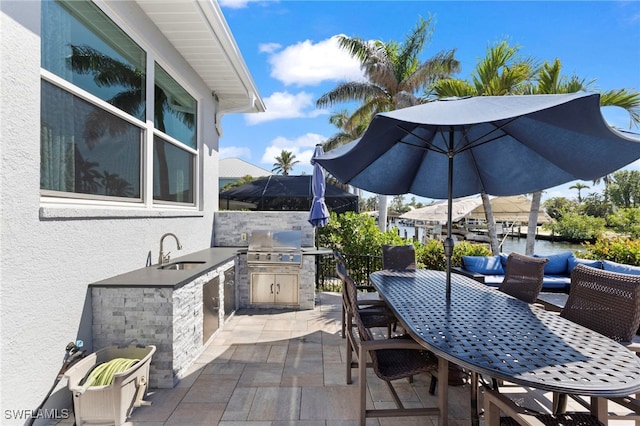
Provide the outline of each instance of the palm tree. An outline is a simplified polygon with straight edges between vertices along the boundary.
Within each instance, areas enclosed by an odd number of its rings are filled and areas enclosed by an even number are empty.
[[[272,170],[273,172],[280,173],[286,177],[292,169],[294,165],[300,162],[294,158],[297,157],[291,152],[283,150],[280,155],[275,158],[276,162],[272,165],[274,166]]]
[[[329,122],[338,128],[339,132],[325,141],[323,144],[323,150],[326,152],[356,139],[362,136],[368,126],[370,119],[363,121],[362,116],[355,117],[345,109],[334,113],[329,117]],[[351,190],[350,185],[339,182],[334,178],[333,184],[347,191]],[[354,192],[360,197],[362,197],[362,193],[360,189],[354,188]],[[333,177],[329,175],[329,178]]]
[[[329,117],[329,122],[338,128],[340,131],[325,141],[322,148],[326,151],[331,150],[339,146],[354,140],[362,136],[368,126],[370,119],[363,120],[362,116],[355,116],[345,109],[334,113]]]
[[[562,76],[561,71],[562,66],[560,60],[556,58],[552,64],[545,62],[539,71],[535,83],[525,88],[524,93],[535,94],[559,94],[590,90],[594,81],[587,82],[583,79],[578,78],[575,74],[570,77]],[[601,92],[600,101],[601,106],[614,106],[624,108],[630,115],[630,124],[640,125],[640,92],[635,92],[624,89]],[[530,254],[534,253],[536,227],[538,214],[541,202],[542,191],[533,193],[530,214],[525,253]],[[606,183],[610,180],[606,176],[602,178]]]
[[[459,71],[460,65],[454,56],[455,50],[443,51],[422,63],[418,57],[433,32],[430,16],[427,20],[421,18],[402,44],[395,41],[384,42],[380,41],[367,41],[356,37],[340,36],[338,40],[340,47],[347,50],[351,56],[358,59],[367,81],[344,82],[320,97],[316,102],[317,107],[327,107],[343,102],[360,101],[361,105],[351,114],[351,120],[355,123],[369,123],[372,117],[377,113],[415,105],[422,102],[415,94],[441,78],[446,78]],[[384,230],[386,226],[386,196],[382,195],[379,198],[379,227]]]
[[[431,93],[427,93],[427,98],[434,97],[440,98],[454,96],[499,96],[512,94],[518,92],[535,74],[536,67],[532,59],[518,57],[519,46],[510,46],[505,40],[488,47],[486,56],[479,61],[471,76],[471,82],[464,80],[450,78],[438,81],[431,86]],[[500,249],[496,231],[495,222],[488,194],[481,193],[483,204],[485,211],[491,248],[493,254],[498,254]]]
[[[587,189],[591,187],[589,186],[578,182],[568,188],[571,189],[576,189],[578,192],[578,203],[582,203],[581,192],[582,189]]]

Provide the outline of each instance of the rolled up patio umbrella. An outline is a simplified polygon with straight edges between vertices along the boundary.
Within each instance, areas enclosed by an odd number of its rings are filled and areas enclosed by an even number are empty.
[[[316,158],[324,153],[322,147],[319,143],[315,149],[314,154],[311,159],[311,163],[314,167],[313,168],[312,183],[313,199],[308,220],[311,225],[315,227],[321,227],[326,225],[329,220],[329,211],[325,202],[325,192],[326,186],[324,169],[315,161]]]
[[[489,96],[445,99],[376,115],[362,138],[320,156],[315,161],[342,182],[378,194],[394,195],[411,193],[420,196],[448,200],[448,213],[452,212],[452,199],[480,193],[501,196],[529,193],[576,180],[594,180],[615,171],[640,158],[640,138],[614,130],[602,119],[599,94],[585,92],[561,95]],[[454,250],[449,217],[445,252],[447,259],[447,295],[450,295],[451,254]]]

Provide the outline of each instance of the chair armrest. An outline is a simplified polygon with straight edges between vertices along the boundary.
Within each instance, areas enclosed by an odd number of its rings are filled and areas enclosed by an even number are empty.
[[[632,411],[637,414],[640,414],[640,401],[634,398],[629,396],[630,397],[617,397],[607,398],[610,400]]]
[[[370,285],[357,285],[355,286],[357,290],[365,290],[368,292],[374,292],[376,291],[374,286]]]
[[[355,303],[359,306],[375,306],[384,307],[388,308],[388,307],[387,303],[382,300],[366,299],[358,299]]]
[[[418,343],[412,339],[397,338],[395,339],[384,339],[376,340],[360,341],[361,345],[368,351],[372,350],[389,349],[406,349],[427,350],[426,348]]]
[[[481,274],[475,273],[472,272],[467,270],[462,267],[452,267],[452,272],[466,276],[484,284],[485,282],[485,276]]]

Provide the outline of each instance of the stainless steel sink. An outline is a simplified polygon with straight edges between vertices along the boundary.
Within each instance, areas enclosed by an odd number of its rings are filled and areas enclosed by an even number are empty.
[[[206,262],[202,261],[182,261],[180,262],[176,262],[163,265],[159,267],[159,269],[168,270],[187,270],[195,268],[200,266]]]

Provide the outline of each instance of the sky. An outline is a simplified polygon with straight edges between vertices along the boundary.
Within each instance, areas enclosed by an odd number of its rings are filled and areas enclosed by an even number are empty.
[[[341,34],[362,39],[403,42],[420,18],[433,17],[433,36],[425,45],[419,60],[424,61],[442,51],[456,49],[456,58],[461,62],[461,70],[454,78],[468,79],[480,58],[484,57],[489,47],[503,40],[520,47],[519,55],[542,62],[560,59],[564,76],[576,75],[588,82],[593,80],[592,89],[602,91],[625,88],[640,91],[640,1],[400,1],[218,0],[231,31],[267,109],[266,113],[225,115],[222,120],[223,135],[220,140],[220,158],[237,157],[271,172],[276,158],[283,150],[292,152],[299,162],[289,174],[312,174],[310,160],[315,146],[338,132],[329,122],[330,114],[345,109],[353,110],[353,104],[340,104],[324,109],[315,108],[316,99],[342,82],[363,79],[359,64],[337,46],[336,36]],[[610,125],[629,130],[630,121],[627,112],[619,108],[603,108],[603,115]],[[576,181],[544,191],[543,200],[553,197],[577,198],[577,190],[568,188]],[[582,195],[603,190],[591,182],[580,182],[591,187],[582,191]],[[640,171],[640,161],[626,168]],[[432,200],[416,197],[417,201],[427,203]],[[634,126],[631,130],[640,134],[640,127]],[[413,195],[407,194],[404,201],[408,203]]]

